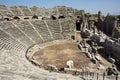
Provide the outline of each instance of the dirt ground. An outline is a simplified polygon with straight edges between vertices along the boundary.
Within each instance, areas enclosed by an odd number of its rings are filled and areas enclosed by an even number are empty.
[[[94,67],[92,68],[96,67],[96,65],[92,63],[89,59],[90,58],[85,57],[87,56],[79,50],[77,44],[73,42],[74,43],[67,42],[66,43],[56,44],[55,44],[51,46],[46,47],[43,49],[38,50],[40,51],[36,51],[36,52],[33,56],[34,59],[41,63],[45,66],[47,66],[49,64],[54,65],[59,68],[66,67],[66,62],[69,60],[73,60],[74,64],[74,68],[80,68],[85,65],[87,66]]]
[[[82,53],[81,50],[80,50],[75,42],[63,42],[65,43],[56,44],[54,43],[53,45],[45,47],[46,48],[40,49],[41,50],[35,52],[33,56],[33,59],[40,63],[40,64],[42,63],[45,68],[48,64],[54,65],[58,68],[64,68],[62,67],[66,68],[67,66],[66,67],[66,62],[69,60],[73,60],[74,64],[74,68],[81,69],[83,66],[87,67],[91,72],[91,70],[95,70],[95,72],[100,65],[99,63],[95,64],[91,61],[90,60],[85,54],[86,53]],[[102,61],[102,64],[104,67],[105,70],[108,66],[112,66],[110,65],[112,64],[105,59],[99,54],[96,55],[100,57]],[[100,69],[100,73],[102,73],[101,71]],[[104,71],[103,69],[102,71]]]

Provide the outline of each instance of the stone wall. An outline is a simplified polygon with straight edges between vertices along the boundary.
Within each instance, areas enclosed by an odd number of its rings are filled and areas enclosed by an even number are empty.
[[[51,8],[47,8],[43,7],[41,8],[34,6],[31,8],[30,8],[26,6],[11,6],[9,7],[4,5],[0,5],[0,13],[5,16],[14,16],[12,15],[17,16],[29,16],[33,15],[44,16],[48,16],[53,15],[57,16],[62,15],[66,16],[70,15],[71,16],[76,15],[80,15],[80,11],[76,9],[74,9],[70,7],[62,6],[58,6]]]

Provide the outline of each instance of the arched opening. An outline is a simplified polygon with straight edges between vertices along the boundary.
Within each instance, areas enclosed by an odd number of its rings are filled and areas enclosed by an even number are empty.
[[[39,16],[35,15],[31,18],[34,19],[38,19],[38,17]]]
[[[73,35],[71,35],[71,39],[75,40],[75,36]]]
[[[24,19],[29,19],[29,17],[25,17]]]
[[[54,20],[56,20],[56,17],[52,15],[51,14],[51,19]]]
[[[46,20],[47,18],[46,17],[42,17],[41,20]]]
[[[76,23],[76,30],[79,31],[80,31],[81,27],[81,25],[80,20],[77,20]]]
[[[77,16],[78,20],[80,17],[81,16]]]
[[[17,16],[14,16],[13,19],[15,20],[19,20],[21,19]]]
[[[10,21],[10,19],[8,18],[4,18],[5,21]]]
[[[58,19],[62,19],[66,17],[62,15],[58,17]]]

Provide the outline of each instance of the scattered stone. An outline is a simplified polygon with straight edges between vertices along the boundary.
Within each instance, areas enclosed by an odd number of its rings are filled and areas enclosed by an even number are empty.
[[[54,65],[49,64],[45,69],[47,70],[54,71],[58,71],[57,67]]]
[[[74,63],[73,60],[69,60],[68,62],[67,60],[66,66],[67,64],[67,68],[73,68],[74,67]]]

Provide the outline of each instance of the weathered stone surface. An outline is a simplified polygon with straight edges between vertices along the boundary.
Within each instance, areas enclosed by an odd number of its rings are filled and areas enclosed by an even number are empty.
[[[52,72],[47,71],[32,64],[31,65],[31,61],[28,60],[26,52],[29,48],[30,47],[35,44],[39,44],[44,43],[43,45],[47,42],[48,42],[60,39],[66,39],[66,40],[70,39],[71,34],[74,34],[75,23],[74,22],[71,18],[67,18],[63,19],[54,21],[50,21],[42,20],[44,21],[38,20],[31,20],[12,21],[8,21],[0,22],[0,80],[83,80],[83,78],[88,78],[88,76],[75,76],[67,74],[63,74]],[[32,16],[36,14],[36,15],[45,17],[46,16],[51,16],[51,14],[55,16],[59,16],[60,14],[65,15],[65,17],[69,15],[69,16],[73,16],[82,15],[82,12],[76,9],[75,9],[68,7],[63,6],[61,7],[56,7],[51,9],[41,8],[36,7],[32,8],[31,9],[25,6],[7,7],[3,5],[0,5],[0,13],[6,17],[15,15],[16,16],[21,16],[23,17],[28,16]],[[105,28],[106,32],[111,31],[111,27],[110,30],[107,28],[109,27]],[[116,30],[118,30],[118,33],[116,33],[117,35],[120,31],[116,27]],[[102,22],[101,15],[99,12],[100,16],[99,17]],[[96,75],[95,77],[91,79],[94,80],[96,80]],[[105,21],[109,22],[109,18],[105,20]],[[102,79],[100,75],[98,79]],[[107,24],[109,24],[109,25],[113,22]],[[119,37],[119,35],[116,36]],[[38,48],[37,46],[36,50]]]
[[[120,23],[117,25],[119,26],[114,29],[114,33],[113,37],[118,38],[116,39],[120,38]]]

